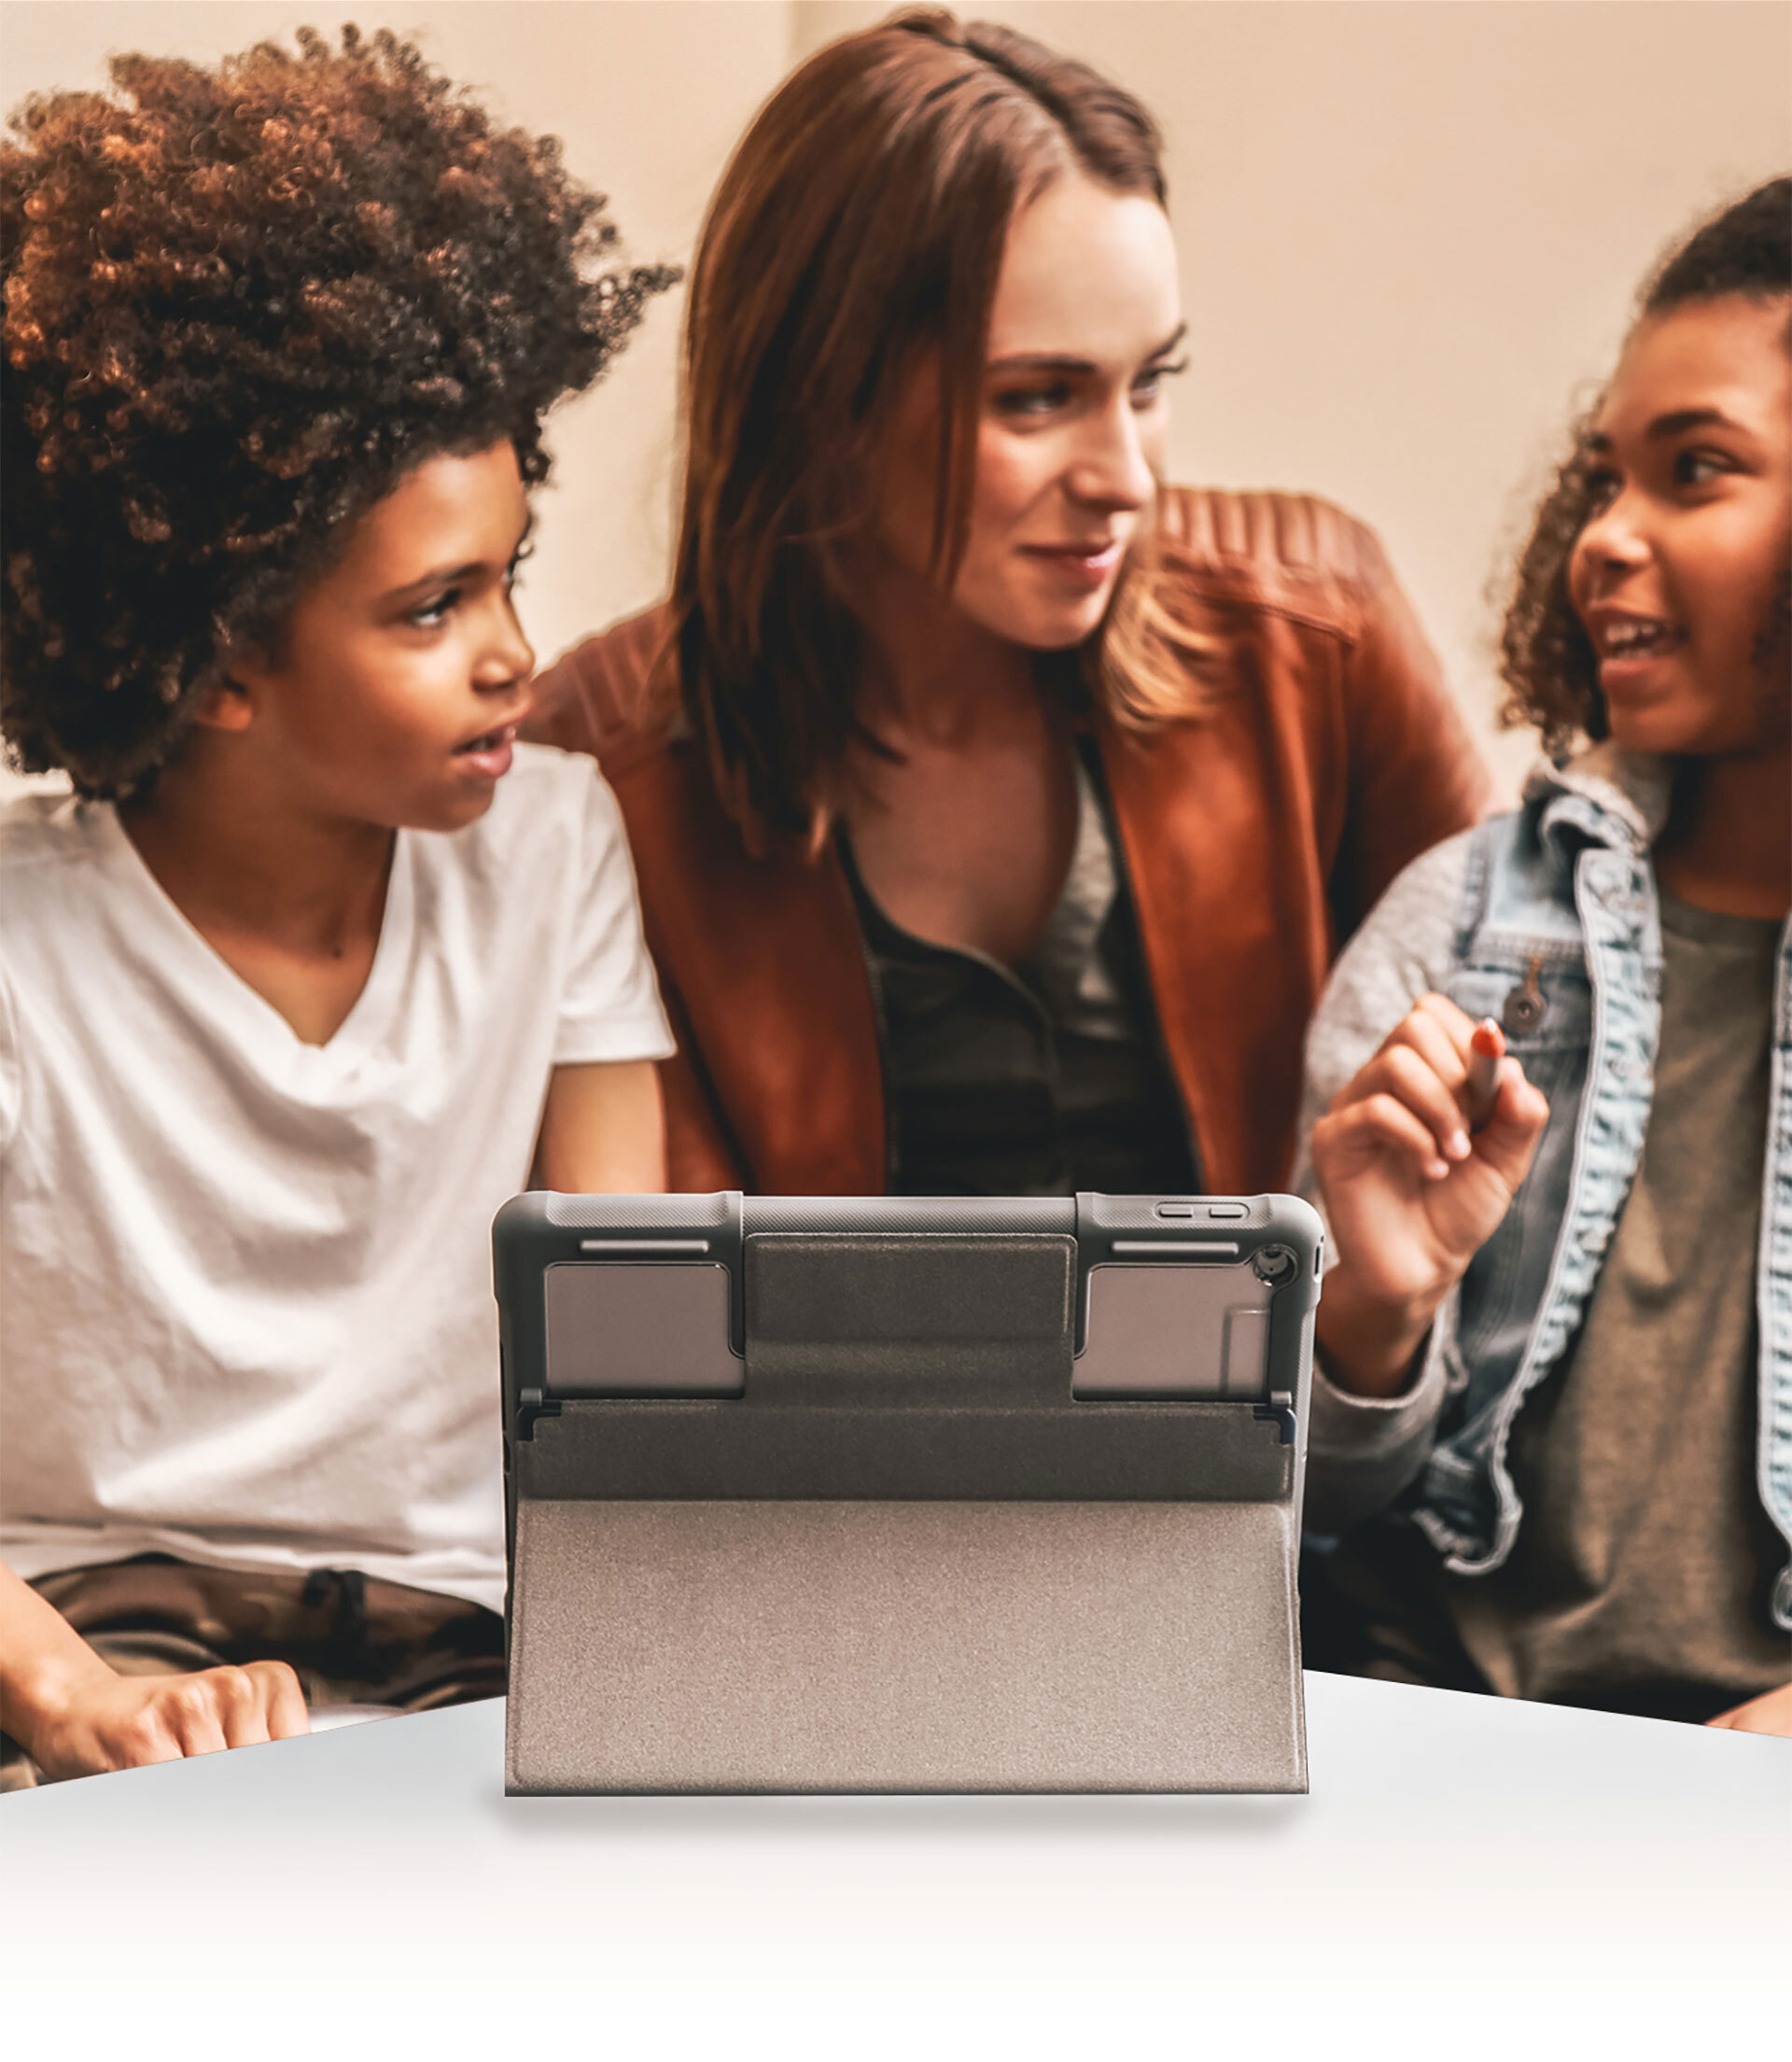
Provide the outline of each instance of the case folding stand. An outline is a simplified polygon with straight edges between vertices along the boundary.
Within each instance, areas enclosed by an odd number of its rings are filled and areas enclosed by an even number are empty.
[[[494,1231],[502,1334],[511,1589],[507,1787],[516,1792],[1304,1790],[1307,1782],[1295,1594],[1299,1491],[1322,1226],[1295,1199],[797,1199],[723,1195],[649,1198],[521,1196],[504,1207]]]

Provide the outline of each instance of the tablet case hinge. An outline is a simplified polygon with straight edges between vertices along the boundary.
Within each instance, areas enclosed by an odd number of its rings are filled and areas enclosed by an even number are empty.
[[[1255,1404],[1253,1414],[1258,1421],[1273,1421],[1279,1425],[1279,1443],[1284,1446],[1294,1446],[1296,1442],[1297,1425],[1292,1393],[1285,1391],[1273,1391],[1267,1402]]]
[[[541,1388],[536,1387],[524,1387],[519,1390],[514,1425],[514,1437],[519,1441],[532,1439],[534,1424],[543,1417],[560,1417],[563,1404],[559,1398],[548,1398]]]

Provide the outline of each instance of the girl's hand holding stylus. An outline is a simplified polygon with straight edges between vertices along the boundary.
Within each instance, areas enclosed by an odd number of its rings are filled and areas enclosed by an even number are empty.
[[[1313,1130],[1311,1151],[1336,1247],[1317,1320],[1317,1336],[1328,1374],[1342,1387],[1362,1395],[1388,1396],[1401,1388],[1438,1306],[1501,1221],[1528,1169],[1548,1115],[1547,1101],[1527,1081],[1491,1019],[1478,1026],[1444,996],[1423,996],[1334,1101]]]

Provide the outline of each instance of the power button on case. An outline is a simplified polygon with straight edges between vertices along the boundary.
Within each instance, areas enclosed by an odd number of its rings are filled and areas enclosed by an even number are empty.
[[[1159,1202],[1155,1207],[1154,1213],[1159,1220],[1192,1220],[1196,1214],[1196,1208],[1193,1204],[1184,1202]]]
[[[1247,1206],[1238,1203],[1216,1203],[1209,1206],[1208,1214],[1211,1220],[1233,1220],[1243,1219],[1248,1213]]]

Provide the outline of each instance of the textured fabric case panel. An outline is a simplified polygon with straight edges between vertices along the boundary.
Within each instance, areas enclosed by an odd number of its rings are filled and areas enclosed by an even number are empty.
[[[694,1499],[1183,1501],[1239,1502],[1293,1498],[1295,1450],[1283,1443],[1277,1425],[1225,1402],[1064,1402],[1053,1409],[1014,1405],[794,1404],[766,1405],[750,1387],[739,1400],[575,1399],[534,1426],[532,1438],[512,1450],[519,1504],[565,1498]]]
[[[524,1501],[517,1514],[506,1777],[512,1792],[1304,1790],[1306,1775],[1293,1626],[1291,1511],[1284,1506],[1234,1503]]]
[[[833,1236],[753,1232],[747,1241],[748,1330],[756,1346],[814,1344],[830,1347],[832,1356],[873,1343],[954,1342],[975,1346],[979,1355],[994,1343],[1062,1340],[1071,1331],[1075,1242],[1072,1237],[931,1234]]]
[[[929,1234],[832,1236],[755,1232],[746,1240],[747,1370],[753,1397],[772,1404],[791,1396],[807,1399],[1009,1401],[1020,1395],[1068,1396],[1071,1379],[1076,1248],[1073,1237]]]

